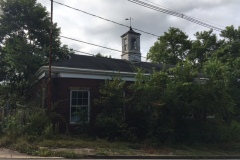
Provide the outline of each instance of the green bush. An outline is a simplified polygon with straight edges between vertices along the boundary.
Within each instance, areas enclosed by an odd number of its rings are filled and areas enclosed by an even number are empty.
[[[17,112],[15,115],[11,115],[7,116],[4,120],[3,129],[3,133],[8,136],[12,138],[15,138],[19,136],[24,133],[25,127],[23,123],[22,125],[21,117],[22,119],[22,114],[21,112]]]
[[[240,142],[240,123],[236,121],[232,121],[230,126],[231,136],[231,140],[236,142]]]
[[[123,135],[121,134],[124,129],[125,124],[121,116],[120,115],[122,114],[118,114],[116,111],[116,114],[109,116],[104,115],[106,114],[99,114],[97,117],[95,126],[97,130],[99,136],[103,138],[109,138],[107,139],[112,140],[116,138],[117,137],[119,138]]]
[[[178,127],[175,132],[176,136],[176,142],[180,142],[180,143],[184,142],[199,143],[212,143],[233,142],[239,142],[240,140],[240,136],[239,138],[240,132],[240,126],[239,122],[233,121],[229,124],[221,124],[206,122],[208,123],[201,123],[195,122],[191,120],[187,120],[183,123],[182,121],[181,125],[178,125]]]
[[[100,112],[97,116],[96,119],[96,124],[95,124],[97,136],[98,136],[110,139],[115,139],[116,137],[121,138],[121,133],[122,131],[125,127],[126,126],[124,122],[125,120],[125,105],[124,107],[125,101],[124,92],[125,82],[118,78],[114,78],[111,82],[110,80],[105,81],[105,84],[101,86],[100,91],[100,97],[97,99],[95,99],[95,104],[98,105],[101,111]]]
[[[32,108],[30,109],[20,109],[15,112],[17,113],[7,116],[4,120],[4,122],[2,126],[3,134],[4,134],[12,138],[17,138],[17,137],[26,135],[39,136],[46,134],[50,135],[49,134],[51,133],[44,133],[46,132],[46,128],[51,124],[47,116],[46,115],[45,110],[41,108]]]
[[[51,124],[49,119],[48,118],[47,114],[46,116],[46,111],[44,109],[38,108],[40,109],[33,109],[31,112],[30,110],[26,118],[27,120],[25,133],[29,135],[39,135],[39,136],[44,134],[44,132],[49,125]]]

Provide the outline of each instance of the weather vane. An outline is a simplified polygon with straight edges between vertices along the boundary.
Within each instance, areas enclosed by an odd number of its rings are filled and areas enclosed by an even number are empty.
[[[130,28],[131,26],[131,21],[134,20],[130,17],[131,18],[127,18],[124,20],[129,20],[130,22]]]

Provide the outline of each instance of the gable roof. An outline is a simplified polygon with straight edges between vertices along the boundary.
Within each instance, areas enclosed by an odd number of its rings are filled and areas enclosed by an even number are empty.
[[[52,66],[68,68],[78,68],[85,69],[100,70],[109,71],[128,72],[136,72],[136,68],[140,68],[144,70],[147,73],[152,73],[154,69],[155,70],[161,71],[165,66],[166,69],[174,67],[173,65],[166,65],[153,63],[145,62],[130,62],[126,60],[121,59],[117,59],[102,57],[98,57],[88,56],[82,55],[72,54],[69,59],[61,62],[56,62],[52,64]]]

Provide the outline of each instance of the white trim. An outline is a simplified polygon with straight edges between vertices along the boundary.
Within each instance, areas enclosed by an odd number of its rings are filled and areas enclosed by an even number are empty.
[[[45,77],[45,72],[44,72],[40,75],[39,75],[38,79],[43,79],[41,78]]]
[[[120,76],[123,80],[128,81],[135,81],[136,72],[124,72],[114,71],[104,70],[88,69],[76,68],[60,67],[52,66],[52,75],[59,77],[68,78],[75,78],[94,79],[99,79],[103,80],[107,79],[111,79],[111,78]],[[48,66],[43,66],[37,71],[35,75],[40,79],[44,77],[45,75],[47,78],[48,74]],[[151,75],[149,74],[143,74],[146,75]]]
[[[86,74],[82,74],[66,73],[61,73],[60,72],[59,77],[66,78],[76,78],[91,79],[98,79],[100,80],[111,79],[114,77],[110,75],[98,75]],[[135,81],[135,78],[133,77],[122,77],[122,80],[127,81]]]

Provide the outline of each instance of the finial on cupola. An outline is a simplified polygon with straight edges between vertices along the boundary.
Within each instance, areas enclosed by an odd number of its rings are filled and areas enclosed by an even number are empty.
[[[131,29],[131,24],[132,18],[130,17],[131,18],[127,18],[124,20],[129,20],[130,22],[130,27]]]

